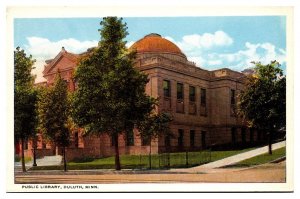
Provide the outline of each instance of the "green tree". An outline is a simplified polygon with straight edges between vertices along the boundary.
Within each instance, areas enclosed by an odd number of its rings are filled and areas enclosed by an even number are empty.
[[[21,151],[22,171],[26,172],[24,156],[24,146],[28,139],[33,137],[35,133],[35,129],[37,124],[36,109],[37,94],[33,87],[34,80],[35,76],[31,75],[31,71],[35,62],[31,55],[27,56],[25,52],[18,47],[14,52],[14,133],[15,143],[18,143],[19,139],[21,142]]]
[[[69,123],[70,107],[70,102],[68,96],[67,84],[61,77],[59,71],[55,78],[55,82],[53,87],[48,87],[42,88],[39,96],[38,107],[39,121],[39,125],[44,137],[53,142],[58,146],[62,148],[64,167],[64,171],[68,170],[67,169],[66,164],[66,155],[65,148],[69,145],[70,141],[70,131],[68,127]]]
[[[128,35],[126,23],[123,23],[122,18],[112,17],[104,17],[100,24],[103,28],[100,30],[101,39],[97,47],[91,50],[80,62],[75,72],[75,78],[79,85],[78,89],[74,92],[72,109],[73,111],[73,117],[76,124],[84,129],[87,134],[101,134],[105,133],[111,136],[114,141],[115,151],[115,167],[117,171],[121,169],[119,156],[118,135],[131,132],[136,124],[146,116],[154,107],[154,100],[145,94],[145,84],[149,81],[146,75],[141,73],[133,67],[135,58],[135,52],[128,52],[124,38]]]
[[[256,66],[254,74],[247,77],[245,88],[240,95],[239,110],[240,114],[244,116],[249,122],[249,126],[257,128],[268,132],[269,148],[269,154],[272,154],[272,144],[274,133],[286,127],[286,78],[283,74],[283,72],[280,68],[280,64],[276,61],[272,61],[270,64],[264,65],[259,62],[254,62]]]
[[[150,114],[146,117],[144,121],[138,122],[140,123],[136,126],[139,130],[141,138],[146,141],[149,142],[150,146],[149,157],[149,165],[151,169],[151,141],[156,138],[161,136],[168,137],[166,136],[172,137],[173,135],[170,128],[170,123],[172,120],[172,116],[168,113],[163,112],[161,113],[154,113]]]

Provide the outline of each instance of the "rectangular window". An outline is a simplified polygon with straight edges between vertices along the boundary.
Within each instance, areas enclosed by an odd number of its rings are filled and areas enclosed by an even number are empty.
[[[203,89],[202,87],[201,92],[201,104],[202,106],[206,106],[206,89]]]
[[[252,143],[254,140],[254,129],[252,128],[250,128],[250,142]]]
[[[235,90],[231,89],[231,104],[234,105],[235,103]]]
[[[241,128],[241,133],[242,143],[245,143],[246,141],[246,128],[242,127],[244,128]]]
[[[257,130],[257,141],[261,141],[262,139],[262,131],[261,130]]]
[[[189,89],[189,98],[190,102],[195,102],[195,87],[194,86],[190,86]]]
[[[126,142],[127,146],[133,146],[134,144],[134,136],[133,131],[128,131],[130,132],[127,132],[126,138]]]
[[[163,87],[164,93],[164,97],[170,97],[171,95],[170,81],[166,80],[163,80]]]
[[[177,83],[177,99],[179,100],[183,100],[184,96],[183,88],[183,84],[181,83]]]
[[[195,131],[194,130],[190,130],[190,147],[194,147],[195,143]]]
[[[147,138],[143,137],[141,138],[142,142],[142,146],[149,146],[150,144],[150,139],[148,136]]]
[[[236,143],[236,129],[237,128],[233,127],[231,128],[232,142],[232,143]]]
[[[181,147],[183,146],[183,142],[184,130],[182,129],[178,129],[178,146]]]
[[[74,135],[74,144],[75,148],[78,148],[79,144],[79,139],[78,132],[75,132]]]
[[[46,145],[45,141],[42,141],[42,148],[45,149],[46,149]]]
[[[111,146],[115,146],[115,141],[114,136],[111,136]]]
[[[28,139],[24,139],[24,150],[28,150]]]
[[[165,137],[165,146],[168,147],[170,146],[170,136],[168,135],[166,136]]]
[[[205,149],[206,147],[206,131],[201,131],[201,139],[202,149]]]

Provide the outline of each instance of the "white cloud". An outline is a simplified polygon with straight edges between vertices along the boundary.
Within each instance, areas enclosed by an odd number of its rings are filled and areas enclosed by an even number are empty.
[[[193,62],[196,63],[197,66],[200,66],[205,65],[206,62],[205,59],[200,56],[195,57],[197,56],[193,57],[188,57],[188,60]]]
[[[162,37],[174,43],[176,42],[173,38],[169,36],[164,36],[166,37]]]
[[[240,50],[229,53],[217,53],[223,50],[221,49],[229,46],[233,43],[233,39],[226,33],[222,31],[218,31],[212,34],[210,33],[205,33],[201,35],[194,34],[192,35],[186,35],[182,37],[182,40],[176,41],[170,37],[164,37],[173,42],[185,53],[189,60],[195,62],[197,66],[211,70],[217,69],[221,67],[228,67],[235,70],[240,71],[246,68],[253,66],[252,61],[259,61],[265,64],[270,63],[270,61],[276,60],[283,64],[285,63],[286,59],[286,52],[284,49],[278,48],[274,45],[268,42],[262,43],[256,43],[246,42]]]
[[[226,64],[233,69],[241,71],[242,70],[250,67],[253,66],[252,61],[258,62],[259,61],[263,64],[267,64],[274,60],[276,60],[280,62],[278,63],[284,64],[286,61],[286,54],[285,50],[276,48],[276,46],[270,43],[263,43],[253,44],[249,42],[246,42],[244,47],[245,48],[236,52],[224,54],[215,54],[214,59],[220,59],[220,58],[224,60],[224,63],[228,63]]]
[[[33,58],[37,60],[34,66],[36,68],[31,72],[36,75],[37,75],[36,82],[46,81],[45,80],[42,76],[42,72],[44,68],[45,62],[45,60],[54,58],[60,51],[63,46],[66,50],[71,52],[74,53],[80,53],[85,51],[89,48],[95,46],[97,46],[98,42],[98,41],[93,40],[81,41],[71,38],[57,41],[50,41],[49,39],[38,37],[29,37],[27,38],[28,42],[28,45],[25,45],[25,51],[33,56]]]
[[[195,62],[197,66],[203,67],[201,66],[214,65],[212,66],[220,65],[223,63],[222,59],[212,60],[206,57],[210,55],[205,51],[211,50],[215,48],[227,47],[233,44],[234,40],[228,34],[221,30],[211,33],[195,34],[187,35],[183,36],[181,40],[180,41],[176,41],[176,40],[169,36],[165,36],[164,38],[169,40],[174,43],[181,49],[184,54],[186,54],[189,60]]]
[[[201,35],[199,34],[186,35],[182,37],[182,41],[177,42],[177,44],[182,50],[187,51],[193,50],[196,49],[200,50],[201,49],[209,49],[214,47],[227,46],[231,45],[233,43],[233,39],[226,33],[220,30],[213,33],[205,33]],[[170,40],[174,42],[174,41],[175,40],[171,39]],[[165,38],[169,38],[171,37],[167,37]]]
[[[208,61],[208,64],[213,66],[218,65],[219,66],[224,62],[221,60],[212,60]]]
[[[129,48],[136,42],[130,41],[126,43],[126,47]]]
[[[83,52],[89,48],[95,46],[97,46],[98,42],[94,40],[90,41],[80,41],[72,38],[66,39],[61,40],[53,42],[48,39],[39,37],[27,37],[28,43],[29,44],[25,46],[26,51],[34,56],[34,57],[39,58],[48,59],[52,58],[56,55],[57,55],[63,46],[66,50],[71,52],[74,53],[79,53]]]

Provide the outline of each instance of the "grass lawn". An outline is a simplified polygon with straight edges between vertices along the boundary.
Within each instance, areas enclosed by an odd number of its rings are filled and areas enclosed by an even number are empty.
[[[25,157],[24,159],[25,163],[30,162],[32,160],[31,157]],[[15,162],[21,162],[21,158],[19,156],[15,156]]]
[[[192,167],[221,159],[244,152],[254,149],[255,148],[249,148],[242,150],[220,151],[209,151],[191,152],[185,153],[185,152],[165,154],[155,154],[151,155],[151,168],[154,169],[180,168]],[[97,169],[114,169],[114,157],[105,157],[107,158],[90,159],[92,158],[80,159],[76,160],[68,163],[68,170],[74,170]],[[120,155],[121,167],[123,169],[149,169],[149,155]],[[32,167],[31,170],[59,170],[64,168],[61,166],[39,166],[35,167]]]
[[[239,162],[238,163],[233,165],[227,166],[227,168],[230,167],[248,167],[262,164],[270,162],[285,156],[286,154],[286,148],[284,147],[273,151],[272,155],[270,155],[267,153],[261,155]]]

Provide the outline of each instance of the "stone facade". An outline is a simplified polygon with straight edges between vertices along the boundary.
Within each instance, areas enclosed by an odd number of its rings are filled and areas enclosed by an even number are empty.
[[[151,146],[151,153],[159,153],[176,151],[199,150],[206,148],[212,145],[242,142],[258,139],[258,135],[256,131],[247,129],[240,117],[237,116],[236,112],[237,96],[243,88],[243,74],[226,68],[210,71],[198,67],[192,62],[188,61],[186,57],[176,45],[157,34],[150,34],[135,43],[129,50],[137,50],[136,68],[142,72],[148,74],[149,82],[146,86],[145,90],[147,94],[159,99],[158,112],[170,112],[174,118],[170,126],[174,136],[170,138],[160,137],[153,141],[147,146],[143,146],[138,130],[134,130],[134,141],[129,147],[124,134],[119,137],[119,146],[120,154],[148,154]],[[100,157],[111,156],[115,153],[111,138],[107,135],[95,136],[83,136],[80,130],[72,132],[72,145],[66,149],[69,161],[76,158],[93,157]],[[53,84],[55,74],[59,70],[63,78],[67,81],[70,91],[74,91],[77,85],[72,76],[73,72],[76,67],[79,57],[85,55],[69,53],[63,47],[61,51],[53,60],[47,60],[43,74],[47,81],[41,84],[49,86]],[[51,152],[60,154],[60,150],[54,150],[55,146],[48,144],[45,148],[39,143],[37,149],[41,153],[50,154]],[[30,143],[27,150],[32,152],[32,146]],[[27,155],[32,155],[29,151]]]

